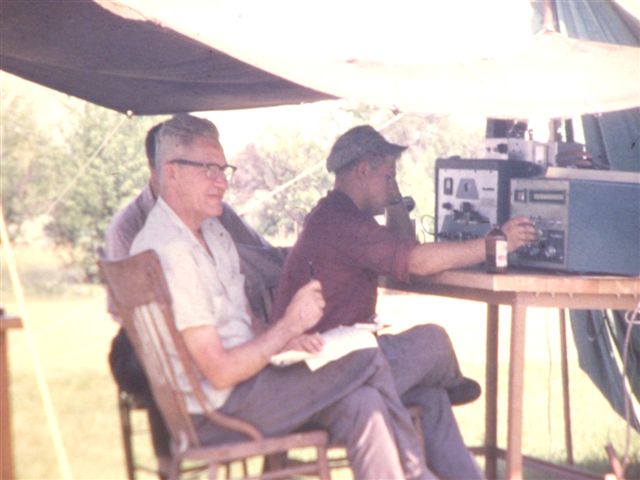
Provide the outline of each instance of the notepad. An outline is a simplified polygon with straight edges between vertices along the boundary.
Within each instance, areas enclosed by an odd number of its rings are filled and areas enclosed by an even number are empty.
[[[324,341],[324,345],[321,352],[317,353],[313,353],[292,350],[279,353],[271,357],[270,363],[277,366],[285,366],[304,361],[310,370],[314,371],[331,362],[359,349],[376,348],[378,347],[377,341],[374,334],[374,329],[371,327],[364,328],[360,325],[369,325],[367,324],[360,324],[357,326],[341,326],[327,331],[321,334]]]

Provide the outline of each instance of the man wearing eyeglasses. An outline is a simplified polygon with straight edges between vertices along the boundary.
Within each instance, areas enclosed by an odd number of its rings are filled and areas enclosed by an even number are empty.
[[[222,201],[228,185],[226,156],[210,122],[188,115],[178,115],[163,124],[157,136],[157,157],[160,180],[159,197],[131,248],[131,255],[151,248],[158,253],[172,298],[175,321],[194,362],[202,374],[202,386],[212,407],[251,422],[267,436],[290,432],[310,422],[328,430],[332,440],[345,444],[355,479],[435,478],[427,469],[411,419],[396,392],[387,362],[377,349],[359,350],[312,372],[303,363],[278,368],[269,364],[270,358],[319,320],[325,305],[319,281],[310,281],[299,289],[278,321],[265,331],[258,333],[253,328],[243,289],[244,278],[240,271],[238,254],[229,235],[216,217],[222,213]],[[199,437],[205,445],[229,439],[228,433],[211,424],[185,390],[186,401]]]
[[[246,277],[245,290],[255,315],[265,322],[264,292],[275,288],[286,253],[286,249],[273,247],[260,235],[241,219],[229,205],[224,203],[220,220],[225,229],[229,232],[240,255],[243,273]],[[109,363],[114,378],[120,389],[134,396],[147,409],[153,448],[161,477],[167,471],[170,461],[169,435],[163,419],[152,396],[146,376],[124,331],[121,327],[112,342],[109,357]],[[155,154],[156,135],[163,123],[159,123],[149,130],[145,139],[145,148],[150,174],[149,181],[137,197],[113,217],[106,232],[104,253],[107,258],[116,259],[128,256],[131,245],[135,237],[142,228],[149,213],[155,204],[159,187],[159,176],[156,169]],[[119,323],[115,310],[109,298],[108,309],[115,320]],[[225,173],[230,181],[234,168],[228,168]]]

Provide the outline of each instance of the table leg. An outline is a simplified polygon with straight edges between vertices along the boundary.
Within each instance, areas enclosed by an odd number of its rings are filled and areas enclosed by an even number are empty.
[[[522,438],[524,374],[526,311],[526,307],[515,303],[512,307],[511,337],[510,354],[508,401],[507,450],[507,478],[511,480],[519,480],[523,479],[522,462]]]
[[[487,313],[486,350],[486,378],[485,397],[486,401],[485,410],[485,474],[487,479],[492,480],[497,478],[497,403],[498,381],[498,344],[499,322],[499,306],[487,304]]]
[[[559,313],[560,335],[561,351],[561,365],[562,377],[563,399],[563,404],[565,431],[565,442],[567,457],[567,462],[570,466],[574,464],[572,441],[572,432],[571,417],[570,402],[569,379],[567,344],[566,321],[565,309],[560,308]]]
[[[0,370],[0,478],[8,480],[13,479],[13,471],[11,441],[11,427],[9,387],[9,373],[6,331],[3,328],[0,332],[0,359],[2,372]]]

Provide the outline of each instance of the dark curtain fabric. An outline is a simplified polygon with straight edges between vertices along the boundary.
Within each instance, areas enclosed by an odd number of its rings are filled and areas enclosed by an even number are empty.
[[[198,111],[251,108],[319,101],[334,97],[299,85],[238,60],[205,44],[146,19],[126,7],[117,15],[102,5],[90,0],[60,1],[0,1],[0,67],[6,72],[117,111],[145,115]],[[117,2],[109,2],[111,9],[118,9]]]
[[[605,396],[616,412],[625,417],[625,387],[622,374],[614,356],[614,348],[622,359],[626,335],[632,326],[625,321],[624,312],[582,311],[571,311],[571,322],[581,367]],[[600,168],[627,171],[640,171],[640,108],[597,115],[584,115],[582,119],[587,150],[593,155],[594,161]],[[611,1],[595,2],[584,0],[576,0],[569,2],[555,2],[557,18],[562,29],[571,37],[589,40],[635,46],[640,45],[640,22]],[[631,331],[628,348],[626,374],[634,394],[640,401],[640,326]],[[640,423],[631,408],[629,412],[631,425],[640,432]]]

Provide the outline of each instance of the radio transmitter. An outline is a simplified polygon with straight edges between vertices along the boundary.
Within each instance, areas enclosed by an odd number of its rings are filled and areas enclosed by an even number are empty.
[[[542,173],[542,167],[530,162],[510,160],[469,159],[454,158],[436,159],[436,187],[435,234],[437,241],[461,240],[483,237],[490,229],[492,224],[501,224],[509,218],[510,181],[512,178],[531,177]]]
[[[599,178],[612,174],[625,172],[578,172],[582,178],[520,178],[511,180],[511,216],[527,216],[533,219],[537,230],[538,238],[535,243],[521,248],[512,254],[509,261],[511,265],[516,265],[580,273],[603,273],[640,276],[640,181],[622,182],[608,179],[604,181]]]

